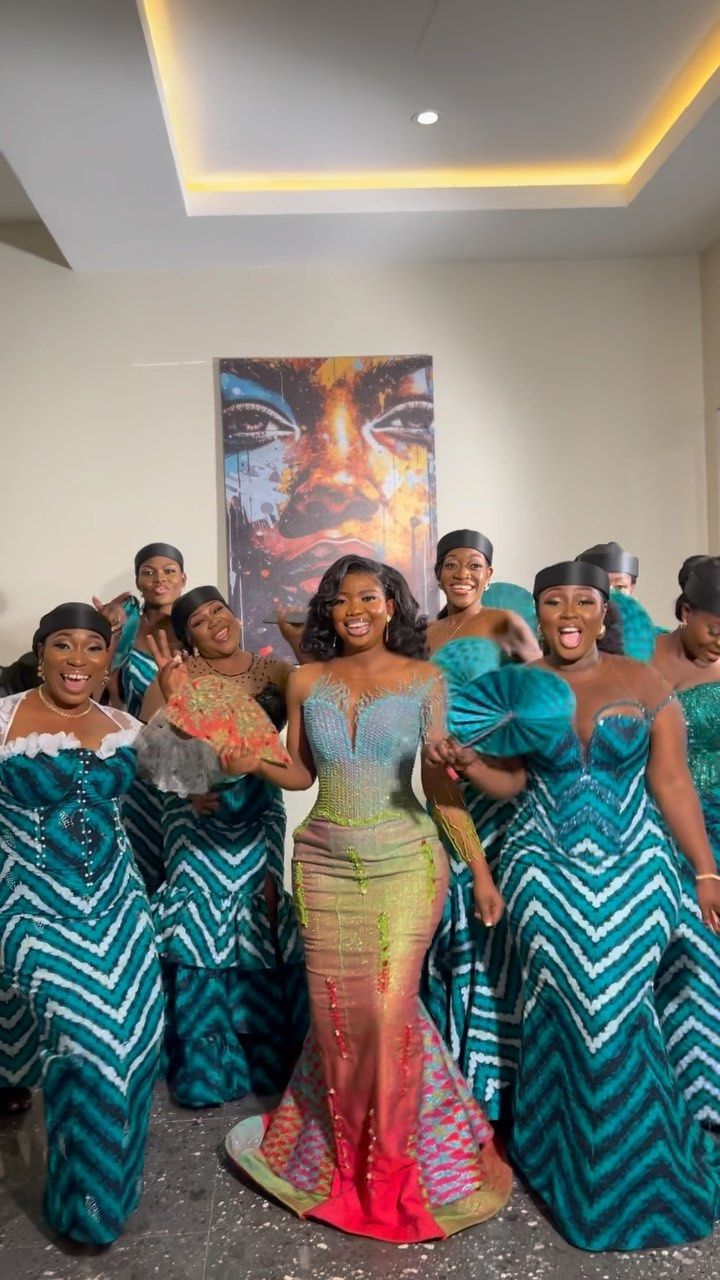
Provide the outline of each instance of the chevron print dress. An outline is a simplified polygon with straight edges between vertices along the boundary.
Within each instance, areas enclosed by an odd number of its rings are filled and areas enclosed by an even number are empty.
[[[487,929],[475,916],[472,875],[466,864],[447,848],[450,865],[450,885],[441,922],[426,959],[422,998],[473,1092],[491,1121],[509,1119],[519,1056],[522,1009],[522,975],[505,916],[494,929]],[[481,840],[489,866],[496,880],[501,843],[513,816],[515,805],[491,800],[466,783],[462,792]]]
[[[167,991],[167,1077],[175,1100],[186,1107],[214,1106],[249,1093],[261,1095],[279,1093],[288,1081],[307,1030],[309,1016],[303,949],[292,899],[284,888],[284,848],[286,814],[281,792],[258,778],[245,776],[216,787],[220,805],[211,814],[197,815],[189,801],[168,793],[163,812],[164,853],[167,879],[152,902]],[[256,697],[278,726],[284,720],[284,697],[270,683]]]
[[[694,873],[685,859],[679,856],[679,868],[683,891],[681,915],[661,964],[656,985],[656,999],[669,1053],[689,1105],[703,1125],[720,1127],[720,940],[703,923],[695,894]],[[681,690],[677,696],[684,710],[688,733],[688,759],[695,786],[701,800],[706,826],[716,859],[720,861],[720,682],[706,682]]]
[[[624,704],[624,713],[608,707],[598,719],[586,754],[575,732],[570,730],[551,755],[528,757],[529,782],[500,852],[499,881],[524,976],[524,1003],[511,1152],[521,1171],[552,1211],[560,1231],[576,1247],[593,1250],[623,1250],[680,1244],[709,1235],[720,1212],[720,1157],[714,1143],[694,1119],[672,1069],[656,1012],[653,985],[659,963],[678,921],[682,898],[676,857],[644,784],[652,718]]]
[[[148,780],[137,778],[123,799],[121,807],[123,821],[131,843],[133,854],[150,896],[155,893],[165,876],[163,853],[163,816],[165,797]],[[157,666],[150,654],[132,647],[121,669],[121,685],[126,708],[133,717],[139,718],[145,693],[157,676]]]
[[[52,1229],[86,1243],[105,1244],[116,1239],[139,1200],[152,1089],[157,1073],[162,1034],[162,995],[159,966],[146,895],[120,821],[118,799],[132,782],[136,765],[132,742],[138,726],[121,711],[104,712],[118,724],[96,752],[83,748],[71,734],[38,735],[6,742],[21,695],[0,700],[0,1084],[40,1087],[44,1092],[48,1153],[44,1214]]]

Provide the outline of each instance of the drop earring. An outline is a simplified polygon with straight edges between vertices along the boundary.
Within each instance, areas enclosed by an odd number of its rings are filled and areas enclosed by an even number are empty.
[[[384,637],[385,639],[385,644],[387,645],[389,639],[390,623],[390,618],[388,615],[386,622]]]
[[[599,640],[604,638],[607,632],[605,624],[603,623],[598,633],[597,638]]]

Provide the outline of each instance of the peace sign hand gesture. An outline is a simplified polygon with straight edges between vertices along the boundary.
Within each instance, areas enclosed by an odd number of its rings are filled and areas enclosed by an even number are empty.
[[[146,638],[148,649],[158,668],[158,684],[166,702],[183,687],[190,677],[180,652],[172,652],[167,635],[164,631],[160,631],[156,639],[152,634],[148,634]]]

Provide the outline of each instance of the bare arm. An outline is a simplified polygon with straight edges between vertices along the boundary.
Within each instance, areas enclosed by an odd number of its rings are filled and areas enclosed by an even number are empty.
[[[154,714],[165,706],[166,700],[161,688],[157,677],[148,687],[145,693],[142,704],[140,714],[140,719],[147,724]]]
[[[427,702],[427,722],[424,747],[421,760],[421,774],[423,789],[436,825],[458,855],[467,864],[472,876],[476,915],[486,926],[491,927],[498,922],[504,912],[504,904],[491,876],[479,836],[456,783],[449,777],[447,769],[442,762],[432,762],[433,744],[441,741],[446,733],[445,704],[445,688],[443,678],[436,674],[432,682]]]
[[[701,806],[687,766],[685,725],[680,705],[671,703],[658,713],[654,720],[647,774],[648,785],[673,836],[698,877],[697,891],[704,921],[716,932],[720,932],[720,887],[715,860],[707,835]]]
[[[537,638],[523,618],[513,612],[509,612],[506,636],[506,645],[507,651],[512,657],[521,662],[530,662],[538,660],[543,656]]]

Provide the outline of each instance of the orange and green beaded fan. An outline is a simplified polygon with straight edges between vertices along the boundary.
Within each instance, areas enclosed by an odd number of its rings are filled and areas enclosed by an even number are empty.
[[[270,763],[286,766],[290,764],[290,759],[271,720],[255,699],[228,681],[213,675],[187,681],[179,691],[171,697],[166,706],[166,716],[171,725],[187,735],[207,741],[218,754],[229,750],[244,755],[255,756]]]

